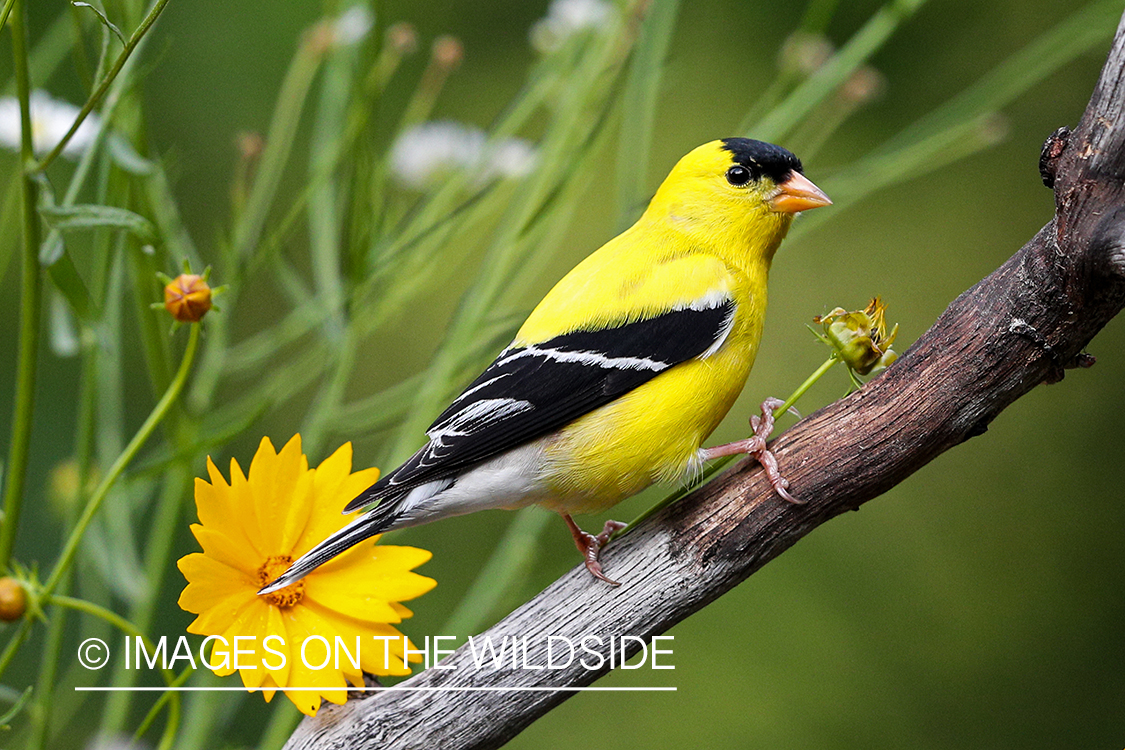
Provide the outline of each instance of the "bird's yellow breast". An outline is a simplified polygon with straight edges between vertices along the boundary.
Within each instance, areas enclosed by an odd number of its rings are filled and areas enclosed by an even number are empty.
[[[764,283],[751,294],[748,289],[736,311],[734,327],[721,349],[705,359],[693,359],[675,366],[622,397],[570,423],[545,444],[542,478],[552,495],[542,506],[562,512],[575,513],[599,512],[655,483],[677,481],[700,468],[697,456],[701,446],[723,419],[743,389],[756,355],[762,328],[766,289]]]

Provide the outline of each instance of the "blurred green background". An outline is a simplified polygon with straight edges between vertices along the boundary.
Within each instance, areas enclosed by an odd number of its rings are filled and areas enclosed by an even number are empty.
[[[733,592],[673,629],[675,672],[612,674],[599,684],[672,684],[675,694],[579,694],[525,731],[510,747],[568,749],[587,740],[607,748],[707,746],[721,747],[1118,748],[1125,746],[1125,467],[1123,431],[1125,327],[1116,320],[1090,346],[1098,365],[1036,390],[1003,413],[985,434],[948,453],[881,498],[825,525]],[[1054,200],[1036,173],[1040,144],[1056,127],[1076,124],[1098,75],[1113,29],[1109,22],[1101,42],[1002,109],[1007,135],[998,145],[866,198],[833,220],[795,232],[775,259],[765,340],[743,398],[712,440],[742,437],[754,405],[767,395],[786,396],[825,358],[804,324],[837,305],[856,310],[878,293],[899,325],[899,351],[921,334],[953,298],[995,268],[1050,219]],[[266,129],[280,84],[302,31],[322,11],[314,2],[172,0],[146,51],[143,85],[149,152],[165,158],[186,224],[205,261],[227,222],[237,133]],[[855,114],[804,166],[818,184],[950,98],[1073,12],[1073,5],[1052,0],[931,0],[869,61],[886,79],[884,95]],[[734,134],[745,112],[773,78],[778,50],[804,14],[804,4],[695,0],[683,3],[667,63],[645,179],[651,193],[678,157],[703,141]],[[424,49],[437,34],[460,37],[466,56],[437,103],[435,117],[488,126],[519,88],[535,58],[527,31],[546,11],[546,0],[380,2],[381,20],[414,22]],[[78,362],[43,349],[20,560],[44,559],[57,544],[58,524],[44,511],[48,471],[72,454]],[[435,558],[420,571],[439,580],[437,590],[411,605],[417,615],[403,627],[412,637],[437,634],[511,517],[491,511],[394,534],[390,539],[431,549]],[[388,383],[425,366],[459,297],[460,275],[453,268],[404,309],[393,330],[365,342],[356,382]],[[613,158],[607,158],[583,199],[584,206],[542,281],[518,292],[529,308],[563,272],[615,233]],[[0,435],[9,430],[18,302],[18,263],[10,264],[0,286]],[[577,562],[563,523],[550,523],[531,580],[506,605],[519,604]],[[263,433],[280,446],[301,425],[289,411],[280,408],[223,450],[246,466]],[[270,710],[252,695],[209,747],[253,746]],[[873,1],[840,3],[827,32],[841,44],[880,6]],[[182,581],[173,573],[155,633],[178,635],[191,618],[173,605]],[[799,405],[809,412],[846,392],[844,373],[832,371]],[[354,434],[357,465],[385,465],[388,451],[382,435]],[[143,418],[150,396],[138,351],[126,391],[137,395],[134,424]],[[78,103],[84,96],[67,66],[44,88]],[[54,1],[31,4],[33,40],[59,12]],[[251,331],[270,308],[265,289],[238,323]],[[628,521],[660,495],[649,493],[615,508],[613,517]],[[89,721],[72,719],[69,746],[83,746]],[[426,54],[405,61],[403,76],[419,76]],[[290,169],[281,190],[297,191],[303,175]],[[4,682],[33,679],[30,661]],[[194,550],[185,523],[178,551]],[[11,175],[15,159],[5,154],[0,165]]]

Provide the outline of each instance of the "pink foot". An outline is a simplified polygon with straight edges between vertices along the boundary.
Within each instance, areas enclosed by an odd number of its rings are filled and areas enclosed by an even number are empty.
[[[702,450],[701,455],[705,461],[725,456],[745,454],[753,457],[761,464],[773,489],[785,500],[794,504],[805,504],[788,492],[789,482],[780,474],[776,457],[768,448],[767,442],[774,426],[773,410],[785,403],[775,398],[768,398],[761,405],[762,417],[752,416],[750,420],[754,434],[746,439]]]
[[[595,536],[580,529],[569,514],[563,513],[561,515],[568,525],[577,548],[583,556],[586,567],[593,576],[613,586],[620,586],[619,582],[610,579],[603,573],[599,558],[601,549],[607,544],[611,536],[618,531],[625,528],[627,524],[621,522],[610,520],[606,522],[601,533]]]

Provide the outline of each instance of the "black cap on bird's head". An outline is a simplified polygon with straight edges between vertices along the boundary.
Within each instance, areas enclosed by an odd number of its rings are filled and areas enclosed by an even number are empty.
[[[804,173],[801,161],[789,151],[779,146],[761,141],[740,137],[722,138],[723,147],[732,154],[732,161],[747,168],[750,172],[752,179],[757,180],[764,176],[779,184],[785,181],[791,172]]]
[[[727,180],[732,186],[739,187],[758,182],[764,178],[774,183],[779,189],[768,201],[769,209],[775,212],[791,214],[831,204],[831,200],[814,184],[804,176],[801,161],[789,151],[777,145],[742,137],[733,137],[720,140],[724,149],[730,152],[732,163],[726,174]]]

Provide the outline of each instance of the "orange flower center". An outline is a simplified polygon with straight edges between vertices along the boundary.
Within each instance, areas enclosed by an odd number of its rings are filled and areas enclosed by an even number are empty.
[[[305,584],[304,580],[299,580],[286,587],[264,596],[267,602],[281,608],[293,607],[303,599]],[[259,586],[264,586],[271,582],[287,570],[293,561],[293,557],[286,555],[270,556],[257,572]]]

